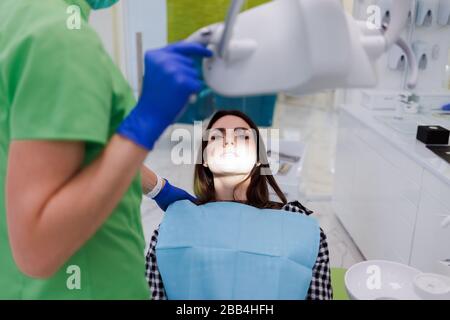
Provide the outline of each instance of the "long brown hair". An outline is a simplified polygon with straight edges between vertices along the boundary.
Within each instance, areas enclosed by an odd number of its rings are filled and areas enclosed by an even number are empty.
[[[265,146],[260,136],[259,130],[255,123],[243,112],[236,110],[222,110],[214,114],[204,132],[205,135],[218,120],[225,116],[235,116],[240,118],[245,121],[256,134],[257,154],[257,162],[261,165],[255,165],[246,179],[235,186],[233,194],[235,194],[236,190],[249,179],[251,179],[246,194],[247,198],[247,202],[238,201],[258,208],[281,209],[287,202],[287,200],[270,171]],[[195,166],[194,181],[194,191],[198,199],[197,204],[203,204],[216,201],[213,174],[208,167],[203,166],[203,155],[208,143],[208,139],[204,136],[202,140],[202,146],[198,156],[198,160]],[[269,201],[269,184],[278,196],[282,203]],[[266,168],[264,176],[260,173],[263,168]]]

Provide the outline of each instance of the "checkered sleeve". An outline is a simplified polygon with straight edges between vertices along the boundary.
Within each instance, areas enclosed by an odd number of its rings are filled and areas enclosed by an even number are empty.
[[[331,274],[329,254],[327,239],[324,231],[320,228],[320,243],[318,255],[313,270],[313,277],[308,291],[307,300],[333,300],[333,294],[331,282]],[[313,214],[313,212],[304,207],[299,201],[287,203],[283,208],[284,210],[297,213],[309,215]]]
[[[159,228],[154,231],[154,232],[151,238],[150,244],[148,252],[146,256],[146,278],[150,288],[151,296],[152,300],[167,300],[167,298],[162,278],[157,265],[156,252],[156,247],[158,239],[159,232]]]

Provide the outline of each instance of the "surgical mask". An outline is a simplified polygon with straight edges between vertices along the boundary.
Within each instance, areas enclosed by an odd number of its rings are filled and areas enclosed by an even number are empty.
[[[119,1],[120,0],[86,0],[91,7],[91,8],[95,10],[102,9],[110,7]]]

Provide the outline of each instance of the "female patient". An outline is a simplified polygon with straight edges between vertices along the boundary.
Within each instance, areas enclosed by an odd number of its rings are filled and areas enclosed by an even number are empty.
[[[267,169],[267,160],[264,146],[257,127],[249,117],[239,111],[219,111],[213,116],[208,125],[199,155],[201,160],[195,165],[194,188],[196,199],[184,191],[173,186],[166,180],[160,178],[151,170],[144,168],[142,174],[143,179],[144,193],[154,198],[164,212],[170,204],[179,200],[188,199],[199,205],[205,204],[209,202],[224,201],[240,202],[261,209],[278,209],[305,215],[313,214],[297,201],[288,203],[284,195],[271,174],[261,174],[262,169]],[[312,272],[312,277],[307,296],[308,300],[325,300],[332,299],[332,292],[330,272],[328,246],[324,232],[320,228],[320,241],[318,253]],[[157,228],[151,238],[150,248],[146,257],[146,277],[150,287],[153,299],[167,299],[163,281],[158,268],[156,250],[158,239],[159,231]],[[274,202],[269,200],[269,185],[275,191],[281,202]]]

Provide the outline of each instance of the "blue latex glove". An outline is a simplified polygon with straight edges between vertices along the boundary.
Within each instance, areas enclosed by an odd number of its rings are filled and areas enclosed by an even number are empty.
[[[153,149],[155,143],[166,128],[171,125],[187,104],[190,96],[200,91],[203,85],[192,58],[197,57],[212,57],[212,52],[200,44],[189,42],[179,42],[172,45],[156,50],[147,51],[145,57],[145,71],[142,94],[137,105],[122,123],[116,132],[148,150]]]
[[[443,111],[450,111],[450,104],[446,104],[448,105],[444,105],[442,108]]]
[[[166,180],[166,182],[164,186],[157,196],[154,199],[160,208],[164,211],[166,211],[169,205],[177,201],[182,200],[189,200],[194,203],[196,203],[196,198],[191,195],[185,191],[172,185]]]

